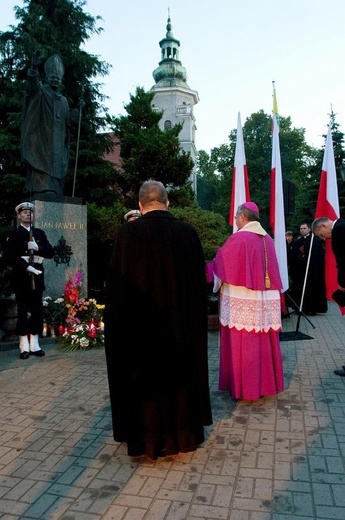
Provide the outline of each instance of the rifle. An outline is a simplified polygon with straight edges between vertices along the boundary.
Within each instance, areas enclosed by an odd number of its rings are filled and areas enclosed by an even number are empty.
[[[29,266],[30,264],[33,268],[34,266],[34,250],[30,249],[32,250],[29,250]],[[30,209],[30,224],[29,241],[32,241],[34,237],[33,236],[32,222],[31,217],[32,219],[32,213]],[[34,273],[31,273],[31,289],[34,290],[35,290],[35,277]]]

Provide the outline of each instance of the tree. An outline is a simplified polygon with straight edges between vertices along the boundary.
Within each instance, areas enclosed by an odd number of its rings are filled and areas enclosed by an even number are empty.
[[[227,223],[228,217],[230,194],[230,185],[228,184],[233,166],[234,155],[235,151],[233,146],[224,144],[211,150],[210,156],[204,151],[200,151],[197,156],[197,188],[198,201],[201,207],[205,209],[220,213],[224,218]]]
[[[172,208],[171,211],[177,218],[193,225],[197,229],[203,248],[206,263],[212,261],[219,247],[225,242],[229,235],[227,226],[222,216],[211,211],[203,210],[199,207],[184,207]]]
[[[176,125],[170,129],[162,131],[159,127],[159,122],[162,116],[161,112],[154,110],[152,103],[154,93],[145,91],[142,87],[138,87],[134,95],[130,94],[130,102],[125,105],[127,116],[120,116],[114,119],[114,132],[121,142],[121,150],[122,168],[121,175],[117,179],[125,197],[125,204],[130,206],[137,205],[137,196],[140,185],[147,179],[152,178],[158,180],[175,191],[187,186],[194,165],[190,154],[181,149],[178,136],[183,125]]]
[[[259,205],[263,224],[268,229],[268,214],[269,206],[271,161],[272,149],[271,144],[272,118],[261,110],[247,118],[243,126],[243,134],[251,198]],[[228,221],[234,159],[236,143],[236,128],[229,133],[229,144],[211,150],[210,157],[204,150],[198,153],[198,197],[205,197],[206,189],[214,197],[212,201],[208,199],[207,208],[219,213]],[[305,143],[304,129],[292,128],[291,118],[280,117],[280,144],[283,179],[292,181],[296,188],[296,194],[303,192],[303,198],[307,194],[304,188],[304,181],[307,177],[307,172],[315,162],[315,151]],[[287,216],[287,221],[292,224],[292,217]],[[306,201],[311,201],[308,195]]]
[[[294,221],[296,229],[302,221],[311,222],[314,220],[317,200],[319,191],[324,153],[327,134],[323,134],[324,144],[321,149],[311,149],[310,159],[305,177],[300,179],[300,183],[297,200],[297,209]],[[344,135],[339,129],[339,125],[336,121],[336,114],[332,111],[330,115],[330,121],[332,133],[332,137],[337,178],[340,215],[343,215],[345,211],[345,200],[344,165],[345,154],[344,147]]]
[[[210,161],[209,155],[201,149],[196,158],[197,162],[197,200],[200,207],[206,210],[210,210],[213,201],[215,197],[214,174],[214,169]]]

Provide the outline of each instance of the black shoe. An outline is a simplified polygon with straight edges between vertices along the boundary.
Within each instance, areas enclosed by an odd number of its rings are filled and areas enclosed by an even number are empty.
[[[41,349],[37,351],[30,351],[30,355],[34,355],[38,357],[42,357],[45,356],[45,352]]]
[[[334,374],[341,376],[345,376],[345,369],[341,370],[334,370]]]
[[[29,358],[29,352],[25,351],[24,351],[20,353],[20,359],[24,359],[25,360]]]
[[[345,370],[345,365],[342,365],[342,369]]]

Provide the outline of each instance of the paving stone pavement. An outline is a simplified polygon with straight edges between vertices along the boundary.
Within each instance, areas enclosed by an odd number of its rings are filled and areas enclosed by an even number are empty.
[[[46,346],[46,357],[19,361],[17,350],[0,351],[0,520],[34,519],[47,520],[226,520],[345,520],[345,378],[334,375],[333,370],[345,363],[345,319],[331,302],[327,314],[298,320],[293,314],[283,321],[283,333],[297,330],[312,338],[285,341],[281,343],[283,353],[286,390],[278,396],[263,398],[255,402],[232,400],[227,393],[218,391],[218,331],[209,331],[209,362],[214,424],[207,429],[207,440],[195,453],[163,458],[155,462],[144,459],[130,459],[126,453],[126,446],[112,440],[111,421],[104,350],[60,352],[54,343]]]

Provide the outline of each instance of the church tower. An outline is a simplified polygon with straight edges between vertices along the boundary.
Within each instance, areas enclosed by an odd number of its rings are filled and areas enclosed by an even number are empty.
[[[169,129],[178,123],[183,123],[183,127],[179,135],[180,145],[183,150],[190,153],[195,166],[196,162],[195,131],[196,127],[194,113],[194,107],[199,101],[198,93],[190,88],[187,82],[187,75],[186,70],[179,59],[179,53],[180,41],[173,36],[170,16],[169,12],[166,29],[167,29],[166,36],[159,43],[161,50],[161,60],[158,67],[153,72],[153,77],[155,81],[155,85],[151,88],[151,92],[154,92],[153,107],[164,112],[159,124],[161,130]],[[196,195],[196,165],[194,168],[191,176],[192,186]]]

